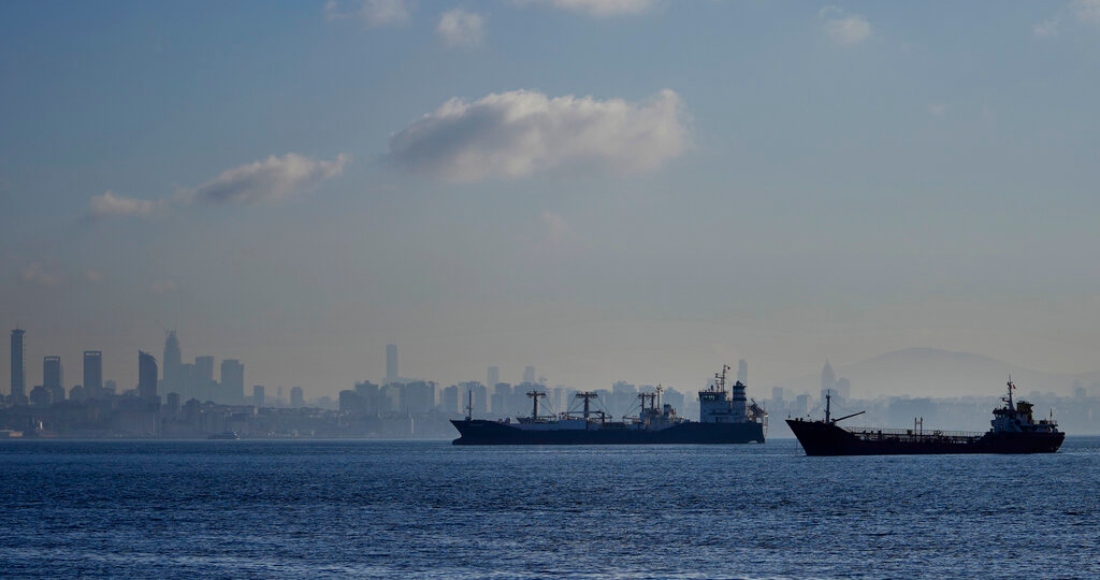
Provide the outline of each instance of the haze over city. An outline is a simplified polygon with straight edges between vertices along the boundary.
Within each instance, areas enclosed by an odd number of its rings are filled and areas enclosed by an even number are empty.
[[[914,346],[970,353],[1046,373],[1073,376],[1100,370],[1100,268],[1098,136],[1093,119],[1100,96],[1100,2],[883,3],[590,1],[566,0],[440,3],[373,0],[365,2],[7,3],[0,6],[0,108],[0,326],[26,329],[27,385],[41,383],[41,357],[58,354],[76,377],[83,350],[103,351],[105,376],[130,389],[138,382],[137,350],[160,354],[167,329],[177,329],[186,354],[242,360],[248,385],[303,386],[313,398],[384,378],[386,344],[401,347],[401,375],[447,384],[483,380],[490,365],[513,383],[530,364],[553,385],[605,389],[618,380],[695,391],[724,363],[751,362],[751,389],[818,375],[826,359],[838,368]],[[902,381],[851,385],[859,396],[901,394],[912,386]],[[992,376],[969,392],[998,394],[1005,377]],[[1068,384],[1022,386],[1069,393]],[[9,358],[0,356],[0,378],[9,376]]]

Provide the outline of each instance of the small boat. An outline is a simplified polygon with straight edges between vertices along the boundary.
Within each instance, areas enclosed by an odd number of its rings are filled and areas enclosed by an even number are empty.
[[[863,414],[863,411],[835,419],[831,417],[831,394],[826,394],[825,420],[809,421],[798,418],[785,420],[808,456],[919,454],[987,453],[1053,453],[1059,449],[1066,435],[1059,430],[1053,418],[1034,420],[1033,405],[1023,400],[1013,401],[1013,391],[1017,388],[1009,379],[1007,396],[1001,399],[1006,405],[993,410],[992,428],[984,433],[966,432],[924,431],[922,421],[916,421],[913,429],[843,428],[836,424],[846,419]]]

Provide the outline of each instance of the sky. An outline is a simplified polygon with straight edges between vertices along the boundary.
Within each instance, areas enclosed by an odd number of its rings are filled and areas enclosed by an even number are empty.
[[[448,2],[386,1],[0,2],[0,326],[26,329],[28,385],[40,384],[42,356],[61,355],[68,386],[80,382],[81,350],[103,350],[105,375],[127,389],[136,382],[138,349],[161,355],[166,328],[177,329],[186,361],[203,354],[242,360],[247,385],[302,386],[311,398],[385,377],[385,344],[398,344],[401,376],[451,383],[485,379],[488,365],[515,383],[529,364],[551,385],[605,389],[617,380],[695,390],[724,365],[747,359],[751,384],[770,385],[912,346],[972,352],[1036,370],[1074,374],[1100,369],[1100,1],[857,2],[510,0]],[[2,357],[0,390],[7,391],[9,360]]]

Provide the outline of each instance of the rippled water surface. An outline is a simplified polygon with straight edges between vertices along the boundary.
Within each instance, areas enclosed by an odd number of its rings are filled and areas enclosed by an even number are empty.
[[[725,578],[1100,577],[1100,437],[1069,437],[1062,451],[1054,455],[806,458],[793,440],[773,440],[764,445],[720,446],[457,448],[446,442],[277,441],[111,442],[12,441],[0,443],[0,577],[364,577],[531,578],[538,577]]]

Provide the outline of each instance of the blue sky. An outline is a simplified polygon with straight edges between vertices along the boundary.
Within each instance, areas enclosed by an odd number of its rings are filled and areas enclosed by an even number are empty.
[[[929,346],[979,353],[1043,371],[1095,371],[1100,309],[1098,247],[1100,4],[1094,0],[953,3],[537,0],[451,3],[347,0],[340,2],[29,2],[0,4],[0,304],[0,323],[27,329],[29,384],[40,381],[42,355],[61,354],[70,384],[79,381],[81,349],[103,349],[107,374],[127,386],[136,378],[136,349],[161,352],[164,325],[178,328],[185,355],[242,359],[249,384],[300,385],[313,397],[384,375],[384,344],[399,344],[402,374],[440,381],[483,380],[485,366],[500,366],[503,380],[516,380],[529,363],[552,383],[598,389],[617,379],[694,389],[723,363],[748,359],[753,384],[770,384],[899,348]]]

